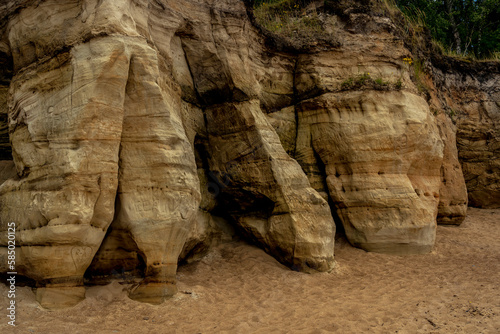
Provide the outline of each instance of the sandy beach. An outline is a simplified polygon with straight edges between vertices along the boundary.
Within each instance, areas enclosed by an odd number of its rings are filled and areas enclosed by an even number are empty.
[[[460,226],[438,226],[436,244],[432,253],[405,257],[370,253],[351,247],[341,235],[337,237],[335,251],[337,266],[331,273],[309,275],[291,271],[261,250],[243,242],[226,243],[214,249],[201,261],[180,267],[178,271],[179,293],[169,301],[157,306],[132,301],[125,294],[130,285],[118,280],[107,286],[88,287],[85,301],[72,308],[48,312],[39,307],[30,288],[21,286],[17,290],[16,328],[7,324],[7,286],[0,284],[3,318],[0,328],[0,333],[234,333],[500,333],[500,210],[483,210],[470,208],[465,222]]]

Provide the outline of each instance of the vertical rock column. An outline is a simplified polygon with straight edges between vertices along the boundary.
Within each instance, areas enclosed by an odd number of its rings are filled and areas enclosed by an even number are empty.
[[[37,281],[37,299],[43,307],[52,308],[72,305],[84,298],[83,276],[114,217],[118,226],[129,230],[147,265],[145,281],[130,295],[133,299],[157,303],[175,292],[175,275],[177,260],[199,202],[199,189],[194,156],[177,115],[179,95],[161,80],[155,51],[141,38],[121,37],[102,37],[74,47],[69,52],[60,54],[46,62],[22,69],[12,80],[9,117],[14,159],[20,179],[7,180],[0,188],[1,218],[3,230],[11,220],[17,224],[18,272]],[[7,248],[1,248],[2,264],[6,264]]]
[[[159,303],[176,292],[175,281],[178,258],[190,230],[200,203],[199,184],[193,150],[185,134],[179,114],[181,109],[180,92],[163,83],[164,78],[160,77],[156,52],[145,43],[128,45],[132,52],[125,98],[123,130],[120,148],[120,167],[116,217],[112,227],[129,231],[145,261],[146,266],[145,279],[130,295],[132,299],[152,303]]]
[[[468,198],[466,185],[461,166],[458,160],[458,151],[456,145],[456,129],[451,120],[442,113],[435,118],[437,123],[440,135],[444,145],[443,156],[443,164],[441,168],[441,182],[439,203],[437,220],[439,224],[450,225],[460,225],[465,218],[467,209]]]
[[[118,177],[118,155],[121,136],[125,90],[128,74],[128,57],[123,43],[110,39],[99,39],[75,47],[70,51],[61,53],[47,61],[28,66],[18,71],[11,83],[9,102],[9,123],[14,159],[20,179],[9,179],[0,186],[1,217],[2,229],[6,229],[7,222],[15,222],[17,227],[17,271],[37,281],[36,298],[43,307],[52,308],[72,305],[84,298],[83,275],[99,246],[112,219]],[[2,265],[6,264],[7,248],[1,248]],[[6,246],[6,240],[2,240],[2,245]]]

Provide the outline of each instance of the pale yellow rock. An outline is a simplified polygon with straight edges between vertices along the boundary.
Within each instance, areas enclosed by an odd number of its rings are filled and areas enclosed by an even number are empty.
[[[8,180],[0,188],[2,207],[2,221],[13,221],[19,224],[18,242],[21,246],[19,262],[20,272],[45,284],[62,280],[77,283],[81,281],[85,272],[103,239],[106,230],[113,220],[116,228],[129,231],[145,262],[148,281],[132,297],[148,300],[147,291],[155,292],[162,283],[174,284],[177,261],[197,210],[200,197],[194,157],[180,120],[180,96],[167,85],[159,83],[158,59],[154,50],[142,39],[131,37],[102,37],[74,47],[71,51],[19,73],[11,84],[11,135],[16,166],[22,178],[18,181]]]
[[[333,249],[335,226],[327,203],[310,185],[304,173],[297,162],[289,157],[282,147],[278,136],[260,109],[258,99],[246,102],[221,104],[206,109],[207,128],[211,145],[210,167],[222,177],[228,178],[230,182],[221,199],[248,237],[258,243],[282,262],[300,270],[311,270],[329,271],[333,266]]]
[[[144,2],[132,3],[128,1],[106,2],[89,0],[60,4],[50,1],[23,8],[16,4],[6,10],[20,9],[10,16],[5,35],[14,60],[14,76],[10,84],[9,109],[9,125],[15,165],[20,179],[8,179],[0,187],[1,220],[18,222],[20,250],[18,262],[19,272],[36,280],[40,288],[39,301],[48,307],[71,304],[83,296],[56,292],[63,282],[65,288],[78,287],[99,248],[103,251],[96,257],[108,264],[91,270],[108,270],[113,259],[120,263],[144,261],[146,280],[130,293],[131,298],[153,303],[161,302],[175,291],[175,275],[178,259],[186,240],[201,240],[207,219],[193,229],[203,192],[202,208],[213,208],[217,201],[200,188],[199,179],[206,175],[197,171],[194,152],[198,141],[211,137],[217,142],[220,116],[209,116],[211,129],[207,135],[205,120],[198,105],[227,100],[227,108],[245,107],[234,119],[237,124],[258,124],[249,134],[259,142],[249,144],[258,148],[262,166],[238,174],[254,190],[257,200],[266,195],[274,209],[261,211],[268,216],[268,226],[254,237],[261,238],[266,248],[283,262],[304,270],[330,270],[333,265],[333,241],[335,228],[326,203],[310,186],[299,165],[285,153],[274,130],[267,121],[257,98],[261,96],[265,110],[277,110],[291,101],[293,93],[293,58],[276,56],[261,58],[261,44],[248,42],[262,39],[253,27],[243,20],[246,10],[243,2],[231,1],[224,4],[209,4],[217,10],[190,1],[161,3],[150,6]],[[228,145],[211,144],[211,161],[215,169],[229,161],[224,158],[214,164],[214,154],[246,154]],[[125,254],[112,255],[112,250],[127,232],[130,236]],[[236,138],[244,143],[248,134],[244,126]],[[269,178],[270,187],[257,178],[254,170]],[[110,225],[109,242],[101,243]],[[277,86],[271,83],[277,80],[283,83]],[[232,10],[240,15],[228,15]],[[2,259],[7,255],[2,247]]]
[[[437,208],[440,184],[440,171],[443,155],[443,144],[424,99],[408,92],[395,92],[358,91],[354,92],[326,94],[299,104],[299,130],[297,148],[299,152],[310,143],[325,165],[326,180],[331,198],[344,225],[347,237],[352,244],[367,250],[400,254],[429,252],[433,248],[435,237]]]
[[[293,95],[293,75],[294,63],[291,57],[275,55],[263,55],[262,39],[251,25],[244,24],[239,15],[247,15],[243,2],[229,1],[213,5],[217,10],[207,11],[202,7],[191,8],[186,18],[190,21],[181,25],[177,31],[186,61],[177,53],[174,58],[178,68],[173,73],[178,77],[187,100],[192,101],[191,80],[198,96],[196,103],[205,104],[205,117],[208,136],[205,140],[209,145],[205,148],[210,157],[208,165],[211,173],[207,181],[220,203],[248,233],[249,238],[256,240],[281,261],[297,268],[327,270],[333,266],[333,248],[334,225],[327,205],[310,186],[299,165],[286,154],[275,131],[270,125],[263,111],[277,111],[291,102]],[[253,229],[240,218],[256,215],[268,222],[261,229]],[[204,138],[204,133],[192,131],[186,128],[191,137]],[[302,213],[309,210],[310,204],[319,209],[314,212]],[[292,146],[292,137],[288,136],[287,150]],[[233,196],[237,203],[225,204]],[[180,44],[173,38],[171,46]],[[185,77],[189,71],[191,79]],[[314,227],[315,220],[319,227]]]

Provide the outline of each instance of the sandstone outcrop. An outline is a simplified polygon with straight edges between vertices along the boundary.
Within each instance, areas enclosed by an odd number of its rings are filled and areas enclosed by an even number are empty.
[[[318,182],[318,173],[314,168],[310,174],[311,184],[318,185],[318,191],[327,191],[338,215],[343,224],[348,240],[354,245],[367,250],[400,254],[429,252],[434,245],[437,208],[440,183],[439,173],[443,156],[443,144],[433,117],[425,100],[420,96],[410,77],[409,68],[402,60],[409,52],[391,32],[395,28],[390,20],[358,14],[349,16],[344,25],[345,31],[337,36],[343,41],[342,52],[321,52],[299,56],[296,75],[296,91],[304,100],[297,105],[298,115],[298,133],[296,147],[296,158],[306,170],[315,165],[321,166],[323,182]],[[364,21],[369,30],[359,28],[360,21]]]
[[[147,282],[136,290],[133,296],[139,299],[161,298],[172,293],[167,286],[163,292],[159,285],[174,284],[177,260],[199,202],[199,189],[193,153],[182,128],[175,104],[180,105],[180,99],[158,81],[159,74],[156,53],[141,39],[134,37],[110,37],[98,38],[73,47],[70,51],[33,68],[26,68],[13,78],[11,85],[16,87],[10,99],[11,112],[10,125],[14,159],[21,180],[9,180],[2,185],[2,221],[18,222],[18,241],[21,246],[19,263],[26,275],[37,280],[42,286],[37,289],[37,296],[42,305],[50,305],[53,293],[43,292],[54,286],[79,285],[85,272],[101,243],[108,227],[113,220],[115,228],[128,230],[146,262]],[[154,297],[148,297],[144,290],[154,289]]]
[[[456,126],[456,143],[459,157],[468,192],[468,202],[471,206],[487,208],[496,208],[500,207],[500,87],[500,66],[498,62],[488,62],[474,63],[462,62],[452,59],[436,59],[432,62],[436,66],[429,68],[433,78],[433,85],[437,93],[430,101],[431,108],[444,111],[452,119]],[[460,202],[457,197],[453,201]],[[455,131],[448,131],[449,135]],[[447,182],[451,179],[446,177]]]
[[[214,5],[185,2],[182,13],[176,2],[157,2],[153,8],[147,3],[81,1],[63,4],[42,2],[2,15],[8,19],[5,35],[13,60],[13,73],[8,100],[9,130],[18,179],[9,179],[2,184],[0,194],[2,227],[12,220],[18,224],[18,272],[37,281],[37,299],[42,306],[51,308],[73,304],[84,298],[83,277],[100,246],[103,252],[98,256],[103,263],[107,259],[106,252],[125,234],[144,264],[144,279],[129,297],[156,304],[174,293],[177,262],[198,211],[201,198],[193,144],[188,139],[182,121],[182,98],[192,104],[201,103],[205,108],[207,140],[220,143],[211,145],[210,162],[215,172],[227,173],[227,162],[236,170],[226,177],[235,178],[230,188],[237,188],[240,182],[248,184],[245,201],[254,201],[257,205],[240,218],[241,227],[283,262],[300,270],[330,270],[333,264],[334,224],[327,204],[310,186],[299,165],[285,153],[276,134],[262,113],[254,91],[253,82],[247,82],[244,63],[232,65],[236,55],[221,56],[216,52],[225,47],[214,40],[214,31],[218,31],[220,40],[228,37],[227,27],[235,20],[242,29],[245,22],[239,20],[246,12],[243,3],[236,1],[225,4],[235,6],[226,12]],[[224,125],[224,112],[232,110],[234,119],[227,118]],[[109,242],[102,241],[110,226]],[[174,58],[180,55],[191,62],[189,67],[185,60]],[[2,248],[2,259],[6,260],[6,248]],[[248,148],[256,153],[256,158],[248,154]],[[248,51],[235,43],[234,49]],[[235,138],[229,135],[234,124]],[[214,26],[213,20],[226,21]],[[263,202],[269,205],[263,209],[258,204]]]
[[[498,77],[488,82],[491,88],[487,90],[491,94],[480,93],[477,101],[470,101],[469,104],[460,109],[460,113],[457,118],[457,144],[469,195],[469,203],[473,206],[487,208],[500,208],[500,89],[500,81]]]
[[[325,166],[326,181],[330,196],[343,223],[347,238],[354,245],[367,250],[399,254],[429,252],[434,244],[440,181],[440,168],[442,159],[443,145],[424,99],[405,92],[382,92],[366,91],[339,94],[332,93],[302,102],[299,106],[299,138],[304,137],[310,140],[313,148]]]
[[[158,304],[176,292],[175,277],[178,261],[196,259],[213,245],[236,234],[256,244],[293,269],[308,272],[332,270],[334,262],[335,219],[342,224],[349,242],[366,250],[398,254],[430,252],[434,244],[437,221],[459,225],[466,213],[467,193],[457,156],[462,158],[472,202],[495,203],[496,185],[498,167],[494,158],[486,170],[468,163],[466,149],[485,144],[480,162],[498,153],[498,130],[477,129],[477,122],[465,117],[457,123],[459,151],[455,147],[455,125],[445,115],[435,117],[413,81],[410,68],[402,59],[411,55],[388,17],[368,14],[365,7],[331,13],[337,19],[328,21],[338,43],[314,45],[301,51],[264,33],[253,21],[243,0],[119,1],[78,0],[62,3],[50,1],[10,1],[0,5],[0,55],[5,66],[0,75],[0,159],[14,160],[0,163],[0,230],[5,231],[7,222],[17,222],[17,272],[37,281],[36,299],[46,308],[74,305],[85,296],[84,282],[99,283],[116,274],[144,278],[129,294],[132,299]],[[1,232],[0,271],[6,271],[6,237]],[[499,105],[488,103],[488,114],[494,126]],[[468,123],[474,130],[475,145],[463,139]],[[7,127],[10,144],[4,138]]]
[[[458,160],[458,151],[456,145],[456,128],[453,124],[450,118],[446,117],[443,113],[436,117],[440,135],[444,145],[443,156],[444,154],[443,163],[441,167],[441,185],[439,194],[438,217],[438,223],[449,225],[460,225],[463,221],[466,215],[468,199],[466,186],[461,166]]]

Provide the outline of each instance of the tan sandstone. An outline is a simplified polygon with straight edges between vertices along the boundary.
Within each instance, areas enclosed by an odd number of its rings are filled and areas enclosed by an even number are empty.
[[[17,272],[36,281],[36,299],[45,308],[67,307],[81,301],[85,295],[84,283],[102,283],[114,275],[145,277],[128,292],[132,299],[157,304],[176,293],[177,262],[198,260],[213,245],[240,235],[293,269],[307,272],[330,271],[334,266],[335,221],[342,224],[350,243],[365,250],[398,254],[423,253],[433,249],[437,222],[459,224],[465,216],[467,194],[458,159],[463,160],[463,169],[472,201],[495,205],[498,180],[498,100],[494,94],[486,105],[471,107],[470,116],[458,119],[457,130],[448,116],[435,117],[413,81],[410,66],[402,60],[412,54],[396,35],[394,23],[387,17],[354,10],[334,17],[325,31],[338,41],[338,46],[311,46],[309,51],[288,49],[252,24],[243,0],[190,0],[130,1],[73,0],[68,2],[15,0],[0,5],[0,59],[7,65],[0,74],[0,152],[7,158],[11,146],[13,162],[0,162],[0,231],[6,231],[6,222],[17,222]],[[7,241],[4,232],[0,238],[0,271],[6,272]],[[475,122],[476,111],[485,109],[491,121]],[[454,145],[456,130],[459,149]],[[369,78],[360,84],[360,76]]]

